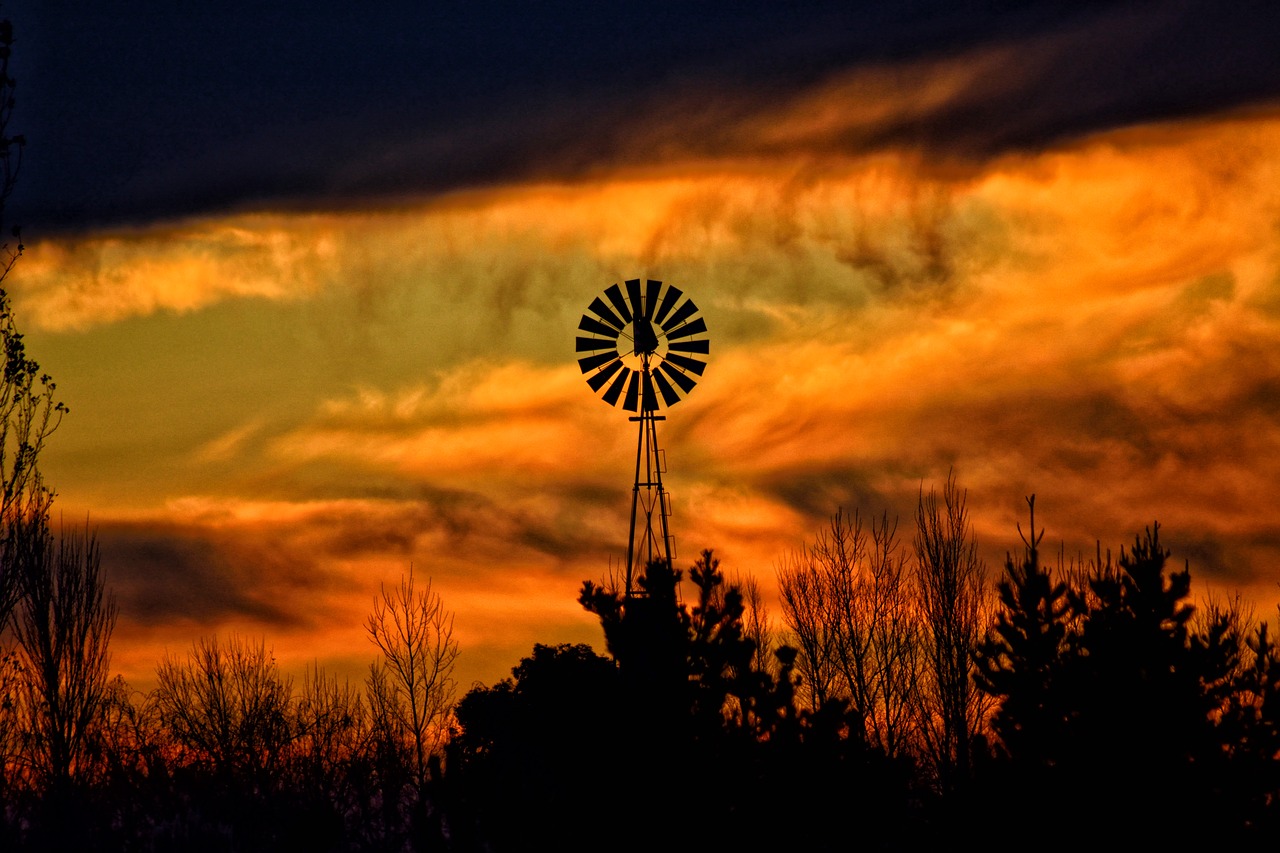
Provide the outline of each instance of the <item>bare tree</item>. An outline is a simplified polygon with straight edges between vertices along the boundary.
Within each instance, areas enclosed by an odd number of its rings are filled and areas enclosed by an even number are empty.
[[[798,650],[797,668],[809,708],[816,710],[834,695],[836,674],[835,657],[836,628],[829,616],[827,601],[827,586],[812,559],[808,546],[803,546],[785,555],[776,571],[784,623],[789,631],[789,638]]]
[[[742,622],[744,634],[754,645],[752,666],[755,671],[777,675],[777,661],[773,654],[776,646],[769,611],[755,575],[740,575],[736,573],[730,585],[739,589],[745,609]]]
[[[357,688],[345,680],[340,682],[317,665],[306,669],[301,690],[294,707],[295,730],[292,751],[297,772],[309,782],[337,783],[345,768],[360,750],[367,727],[367,707]]]
[[[348,833],[368,839],[388,836],[371,818],[370,804],[376,801],[377,782],[366,763],[370,738],[368,707],[357,685],[329,674],[316,664],[305,670],[300,691],[294,701],[292,717],[293,733],[286,770],[294,802],[304,803],[312,814],[328,813],[340,818]]]
[[[861,593],[854,598],[861,602],[859,617],[870,640],[868,655],[871,675],[869,688],[866,693],[874,744],[879,745],[891,756],[902,754],[910,747],[913,736],[913,707],[919,686],[919,628],[917,616],[912,604],[906,556],[900,553],[896,535],[897,525],[882,514],[878,522],[873,520],[871,542]]]
[[[906,748],[910,738],[912,693],[915,688],[917,664],[916,633],[904,560],[898,549],[895,526],[885,516],[873,522],[869,537],[856,510],[851,519],[839,511],[813,544],[791,554],[778,573],[784,619],[801,652],[798,667],[814,708],[831,698],[846,699],[863,722],[868,741],[894,756]]]
[[[79,747],[79,733],[72,735],[73,743],[45,744],[29,727],[39,706],[31,704],[37,694],[25,689],[33,683],[25,671],[17,640],[9,630],[15,607],[22,594],[19,564],[32,546],[25,538],[43,530],[52,493],[42,482],[36,463],[48,437],[56,430],[67,408],[53,397],[56,385],[27,354],[8,292],[0,288],[0,771],[5,785],[34,770],[32,749],[40,747],[42,772],[49,772],[55,751]],[[5,207],[19,177],[26,138],[9,130],[14,107],[15,79],[8,74],[14,38],[10,20],[0,20],[0,229],[5,225]],[[0,284],[8,277],[24,250],[18,225],[9,230],[14,240],[0,242]],[[65,723],[60,709],[56,716]],[[62,765],[62,757],[53,762]]]
[[[940,497],[932,487],[926,495],[921,487],[916,514],[915,575],[921,618],[925,677],[918,692],[919,732],[924,754],[942,792],[951,792],[969,776],[973,739],[982,728],[991,700],[974,685],[972,656],[985,627],[986,587],[985,567],[977,552],[977,545],[966,508],[967,492],[958,488],[954,474],[949,474]]]
[[[82,772],[91,733],[104,709],[108,692],[109,643],[117,612],[113,598],[106,592],[97,543],[91,532],[65,533],[55,541],[41,516],[19,526],[15,541],[21,545],[17,561],[21,595],[14,631],[19,662],[23,671],[24,727],[32,770],[55,785],[64,786]]]
[[[292,735],[290,724],[291,680],[282,677],[273,656],[261,639],[255,642],[233,635],[224,644],[215,637],[198,639],[185,661],[166,656],[157,669],[158,685],[152,697],[164,729],[170,734],[182,762],[209,769],[225,781],[240,778],[263,780],[275,776]]]
[[[141,779],[158,777],[166,771],[160,747],[162,739],[154,703],[148,702],[146,696],[133,690],[121,675],[116,675],[107,684],[103,710],[92,733],[93,749],[98,766],[95,772],[94,782],[121,791],[133,789]]]
[[[427,778],[429,759],[440,750],[448,736],[456,686],[452,673],[460,650],[453,636],[453,616],[428,580],[423,588],[416,587],[412,566],[397,587],[382,586],[365,627],[382,656],[372,664],[366,687],[374,727],[409,748],[414,783],[421,789]]]

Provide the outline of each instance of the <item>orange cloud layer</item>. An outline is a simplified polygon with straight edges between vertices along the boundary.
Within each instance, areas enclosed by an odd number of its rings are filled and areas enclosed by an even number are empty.
[[[1026,494],[1039,493],[1039,521],[1072,552],[1123,544],[1155,518],[1203,579],[1273,600],[1280,545],[1280,265],[1274,233],[1280,218],[1280,117],[1264,115],[1140,128],[950,173],[924,168],[915,152],[724,163],[659,174],[609,174],[575,186],[526,186],[380,212],[240,218],[34,247],[14,284],[36,351],[90,353],[106,379],[70,400],[73,416],[47,455],[65,506],[90,511],[116,548],[114,569],[135,610],[123,610],[121,636],[149,651],[148,618],[166,632],[254,626],[341,659],[378,582],[420,565],[459,614],[459,630],[499,678],[531,644],[590,635],[592,628],[572,600],[579,581],[604,575],[625,544],[634,427],[590,395],[573,361],[572,333],[586,304],[608,283],[641,274],[676,282],[697,299],[713,332],[705,381],[663,424],[682,558],[709,546],[771,586],[772,560],[816,531],[839,506],[910,519],[918,493],[957,469],[992,569],[1016,542]],[[225,330],[248,300],[271,308],[265,355],[235,363],[232,403],[197,416],[198,392],[176,390],[198,365],[152,365],[143,354],[156,336]],[[192,422],[164,443],[139,436],[108,377],[129,374],[154,409]],[[145,458],[125,490],[113,484],[112,453]],[[221,591],[219,610],[182,596],[195,577]],[[830,133],[815,105],[810,126],[775,133]]]

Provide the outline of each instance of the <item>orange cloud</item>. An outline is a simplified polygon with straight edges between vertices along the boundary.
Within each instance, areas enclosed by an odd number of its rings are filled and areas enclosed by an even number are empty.
[[[313,273],[332,259],[335,245],[330,224],[315,218],[304,228],[298,222],[265,216],[173,226],[165,225],[129,232],[41,241],[33,245],[22,265],[20,297],[24,312],[36,327],[57,331],[76,330],[159,311],[190,312],[230,298],[298,299],[314,294],[322,284]]]
[[[355,637],[372,588],[414,562],[435,578],[468,641],[487,650],[498,678],[530,644],[593,631],[572,600],[579,580],[603,576],[625,546],[635,427],[590,395],[572,358],[572,332],[585,305],[608,283],[641,274],[676,282],[696,298],[713,332],[705,380],[662,426],[682,561],[714,546],[730,567],[771,580],[773,556],[811,535],[837,507],[910,519],[918,493],[956,468],[990,563],[1018,544],[1014,523],[1024,519],[1026,494],[1038,493],[1038,520],[1072,553],[1119,546],[1156,518],[1205,579],[1268,600],[1280,551],[1280,264],[1274,234],[1280,215],[1280,116],[1258,115],[1162,125],[1091,137],[1043,154],[1004,157],[949,174],[923,166],[916,151],[704,164],[680,172],[601,174],[581,184],[515,187],[395,209],[310,217],[245,217],[141,236],[125,250],[106,237],[40,247],[41,263],[14,288],[42,330],[32,347],[89,349],[105,375],[142,370],[149,336],[228,323],[212,306],[270,299],[280,340],[323,339],[327,369],[302,382],[317,346],[288,362],[294,375],[237,362],[235,408],[222,422],[194,425],[165,445],[133,437],[135,412],[114,409],[114,395],[88,387],[64,428],[115,440],[79,438],[74,459],[49,446],[62,501],[78,509],[77,494],[121,494],[109,457],[120,445],[149,462],[128,493],[135,515],[109,504],[89,508],[122,555],[160,553],[196,572],[133,571],[115,556],[133,610],[122,610],[123,630],[140,639],[151,588],[179,608],[162,623],[208,632],[222,625],[256,625],[337,657]],[[139,379],[154,410],[194,418],[173,386],[198,373],[179,362],[165,367],[172,384]],[[212,611],[182,592],[200,581],[223,591]],[[124,317],[136,318],[126,347],[111,331]],[[803,134],[836,133],[820,114]],[[955,86],[923,98],[952,98]]]

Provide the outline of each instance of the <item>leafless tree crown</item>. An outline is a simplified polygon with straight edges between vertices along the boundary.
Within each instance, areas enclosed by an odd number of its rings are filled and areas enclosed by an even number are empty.
[[[369,702],[375,726],[387,732],[388,736],[409,743],[413,754],[414,773],[420,785],[425,780],[429,758],[438,752],[447,738],[456,689],[453,672],[460,648],[453,636],[454,616],[445,607],[441,596],[433,590],[431,579],[419,588],[411,568],[396,587],[382,586],[366,625],[369,637],[381,653],[381,659],[372,664],[367,682]]]

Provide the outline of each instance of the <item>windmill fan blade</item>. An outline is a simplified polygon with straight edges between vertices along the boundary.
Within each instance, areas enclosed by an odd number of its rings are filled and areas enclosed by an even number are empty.
[[[616,351],[596,354],[579,359],[581,370],[584,374],[610,362],[618,357]]]
[[[700,353],[705,354],[709,353],[709,340],[701,339],[702,340],[680,341],[671,341],[668,345],[669,350],[681,352]]]
[[[646,319],[652,320],[658,303],[658,298],[662,283],[660,280],[647,280],[644,306]]]
[[[645,411],[658,411],[658,404],[654,389],[652,374],[648,373],[642,374],[643,404]]]
[[[662,373],[653,373],[653,381],[657,386],[662,395],[664,402],[668,407],[672,406],[680,400],[679,394],[670,385]]]
[[[688,323],[673,331],[668,332],[668,339],[674,339],[688,337],[692,335],[706,332],[707,328],[704,319],[698,318],[692,322]]]
[[[686,394],[693,390],[697,383],[694,379],[687,374],[675,369],[669,364],[665,362],[660,365],[661,371],[671,378]],[[658,378],[662,378],[660,374]]]
[[[619,331],[627,324],[616,314],[597,296],[588,307],[592,311]]]
[[[616,339],[620,331],[587,315],[583,315],[578,328],[583,331],[606,336]]]
[[[627,294],[632,311],[633,318],[645,316],[644,304],[641,296],[640,279],[632,279],[625,282],[627,290]]]
[[[667,314],[678,299],[683,295],[683,291],[674,286],[669,286],[664,296],[654,319],[661,325]]]
[[[679,306],[676,310],[666,321],[661,324],[664,330],[669,330],[673,327],[681,323],[698,311],[698,308],[691,298]]]
[[[629,368],[623,367],[622,370],[615,379],[603,396],[604,401],[611,405],[616,405],[619,397],[626,383],[628,377],[632,372]]]
[[[592,338],[576,337],[576,352],[587,352],[605,349],[615,350],[617,345],[616,340],[605,338]]]
[[[628,411],[638,411],[639,384],[640,374],[632,370],[623,404],[623,408]]]
[[[588,383],[592,390],[598,392],[610,378],[614,374],[623,366],[621,360],[616,358],[601,370],[592,376],[588,378]]]
[[[666,362],[673,364],[687,371],[701,376],[707,363],[669,352],[666,357]]]
[[[616,283],[605,290],[605,295],[618,311],[625,323],[629,323],[633,319],[620,289]]]

